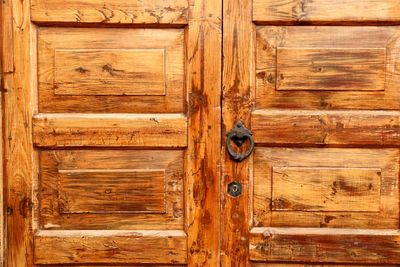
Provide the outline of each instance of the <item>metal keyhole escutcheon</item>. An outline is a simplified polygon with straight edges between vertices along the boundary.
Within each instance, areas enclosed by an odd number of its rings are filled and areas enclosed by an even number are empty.
[[[235,181],[228,184],[228,194],[233,197],[237,197],[241,195],[242,191],[242,184],[239,182],[238,182]]]
[[[242,161],[250,155],[254,149],[254,140],[251,131],[249,130],[244,126],[242,121],[238,121],[235,125],[227,134],[226,145],[228,154],[229,154],[231,159],[238,162]],[[231,146],[231,141],[239,147],[241,147],[248,139],[250,143],[249,147],[245,152],[241,153],[235,152]]]

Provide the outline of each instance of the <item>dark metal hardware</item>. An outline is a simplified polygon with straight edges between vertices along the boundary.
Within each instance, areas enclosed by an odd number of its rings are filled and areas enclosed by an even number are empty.
[[[227,134],[226,144],[227,150],[229,155],[232,160],[240,162],[246,158],[251,154],[254,149],[254,140],[251,131],[249,130],[244,126],[242,121],[238,121],[235,125]],[[249,147],[245,152],[241,153],[234,152],[231,146],[231,141],[233,141],[239,148],[243,145],[246,140],[250,140],[250,143]]]
[[[237,196],[241,195],[242,191],[242,184],[239,182],[238,182],[235,181],[228,184],[228,194],[233,197],[237,197]]]

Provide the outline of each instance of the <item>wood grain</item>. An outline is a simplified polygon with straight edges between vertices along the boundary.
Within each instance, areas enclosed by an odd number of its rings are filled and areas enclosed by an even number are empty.
[[[130,24],[186,24],[188,21],[188,1],[184,0],[137,0],[129,1],[117,0],[102,2],[95,0],[32,0],[32,20],[35,22],[64,22],[85,23]]]
[[[397,263],[400,256],[400,230],[361,230],[349,229],[289,228],[254,228],[251,230],[250,251],[250,258],[255,261],[289,261],[300,262],[304,261],[309,262],[364,263],[372,263],[377,262],[383,264],[390,264]]]
[[[187,120],[182,114],[61,114],[45,114],[41,113],[34,116],[33,124],[34,132],[34,145],[41,147],[91,146],[107,146],[111,147],[126,146],[132,146],[141,147],[145,146],[154,147],[187,147]]]
[[[323,0],[314,1],[294,0],[253,0],[254,4],[253,13],[253,19],[257,22],[269,22],[280,23],[284,22],[299,23],[303,22],[320,23],[329,23],[333,24],[354,22],[355,23],[384,22],[394,22],[399,20],[400,5],[397,0],[384,0],[380,1],[374,0],[365,0],[361,1],[355,0],[343,0],[339,1]]]
[[[316,48],[282,48],[278,47],[276,56],[277,64],[276,68],[277,72],[276,87],[277,90],[319,90],[323,91],[327,90],[342,91],[383,91],[385,88],[385,74],[386,48],[381,48],[339,49],[333,48],[322,49]]]
[[[374,26],[258,26],[256,40],[256,109],[272,108],[293,109],[321,109],[325,110],[334,109],[391,110],[400,110],[400,92],[397,87],[399,77],[399,41],[400,31],[398,26],[378,27]],[[285,86],[291,90],[277,90],[277,84],[279,89],[280,85]],[[284,54],[289,52],[290,55],[279,56],[277,51]],[[285,73],[278,69],[280,67],[286,68]],[[387,55],[382,54],[384,49]],[[351,71],[351,75],[345,75]]]
[[[224,31],[223,38],[223,56],[222,109],[222,141],[225,145],[227,132],[241,119],[246,127],[250,127],[250,121],[254,100],[253,80],[255,67],[254,48],[255,29],[252,20],[252,0],[223,0]],[[221,209],[222,214],[221,229],[222,233],[221,244],[221,266],[249,266],[248,241],[250,214],[251,178],[248,171],[252,169],[251,158],[239,163],[232,161],[223,146],[221,152],[222,156]],[[239,197],[234,198],[227,194],[227,185],[233,181],[241,182],[243,186],[242,193]]]
[[[323,211],[330,212],[334,211],[361,212],[380,212],[380,197],[381,169],[377,168],[373,168],[313,167],[272,167],[272,189],[271,210],[276,211]]]
[[[4,109],[3,125],[4,129],[4,155],[7,159],[4,163],[4,177],[6,178],[4,186],[4,206],[6,211],[5,224],[5,243],[7,247],[5,251],[5,266],[12,267],[33,266],[33,256],[31,252],[33,248],[32,230],[35,226],[32,215],[33,199],[33,192],[32,181],[36,171],[35,154],[32,147],[32,115],[36,110],[36,96],[34,88],[36,88],[34,71],[36,67],[36,59],[34,47],[36,43],[36,28],[29,22],[30,12],[29,1],[4,1],[2,5],[2,16],[4,15],[7,31],[5,37],[10,41],[4,44],[4,50],[8,53],[3,59],[7,67],[2,86]]]
[[[174,263],[181,264],[186,263],[187,257],[187,241],[186,234],[182,231],[173,230],[169,231],[157,231],[153,230],[147,231],[106,230],[96,231],[85,230],[65,231],[59,231],[55,230],[49,231],[43,230],[36,233],[34,238],[35,244],[34,259],[35,257],[35,264],[55,264],[78,263]]]
[[[359,146],[374,145],[393,146],[398,147],[400,144],[400,112],[396,111],[361,111],[353,110],[349,111],[341,110],[313,111],[309,110],[271,109],[260,109],[252,112],[252,129],[256,143],[265,144],[274,144],[281,145],[285,144],[308,145],[342,145],[340,146],[355,145]]]
[[[59,191],[60,213],[66,214],[71,213],[154,213],[165,213],[165,170],[116,169],[112,170],[106,169],[78,169],[70,170],[60,169],[58,177],[60,186]]]
[[[186,102],[184,29],[106,28],[58,27],[40,27],[38,34],[38,73],[39,107],[40,112],[75,113],[81,112],[100,113],[179,113],[186,112]],[[149,51],[153,51],[153,55],[149,57]],[[161,49],[165,59],[161,58]],[[126,74],[121,74],[124,69]]]
[[[222,57],[221,53],[222,45],[222,1],[189,0],[190,10],[189,24],[187,30],[187,65],[188,107],[188,147],[186,153],[187,188],[185,201],[186,207],[186,219],[185,224],[188,235],[188,266],[218,266],[220,262],[220,207],[220,171],[221,127],[221,110],[220,106],[221,94]]]
[[[56,95],[166,95],[165,53],[164,49],[128,49],[124,50],[90,49],[56,49],[54,57],[54,89]]]
[[[398,229],[399,213],[398,199],[399,195],[399,186],[398,182],[400,153],[398,149],[392,148],[385,149],[379,148],[374,149],[358,148],[295,148],[285,147],[279,148],[257,147],[254,153],[253,216],[253,225],[257,227],[310,227],[333,228],[375,229]]]
[[[184,211],[185,205],[183,197],[184,187],[184,156],[183,151],[176,150],[133,150],[123,149],[111,150],[107,149],[99,150],[88,149],[82,150],[45,150],[40,152],[40,186],[41,190],[40,201],[40,229],[55,230],[68,230],[89,229],[101,231],[107,229],[122,230],[144,230],[155,229],[170,230],[183,229]]]

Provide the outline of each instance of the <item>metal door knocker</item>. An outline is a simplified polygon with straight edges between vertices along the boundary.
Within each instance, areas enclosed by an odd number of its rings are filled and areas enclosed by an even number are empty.
[[[227,134],[226,145],[228,153],[229,154],[231,159],[235,161],[239,162],[243,160],[249,156],[252,152],[254,148],[254,140],[251,131],[249,130],[244,126],[242,121],[238,121],[235,125]],[[239,147],[240,147],[247,141],[245,140],[249,140],[250,144],[249,143],[249,148],[244,152],[240,153],[233,150],[231,146],[231,141],[237,145]]]

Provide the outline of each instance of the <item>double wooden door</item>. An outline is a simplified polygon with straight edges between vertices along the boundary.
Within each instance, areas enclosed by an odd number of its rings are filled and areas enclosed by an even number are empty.
[[[3,0],[2,4],[2,71],[4,174],[4,260],[6,266],[276,266],[394,266],[400,264],[400,204],[399,200],[400,132],[400,25],[400,2],[396,0],[331,1],[273,0],[128,0]]]

